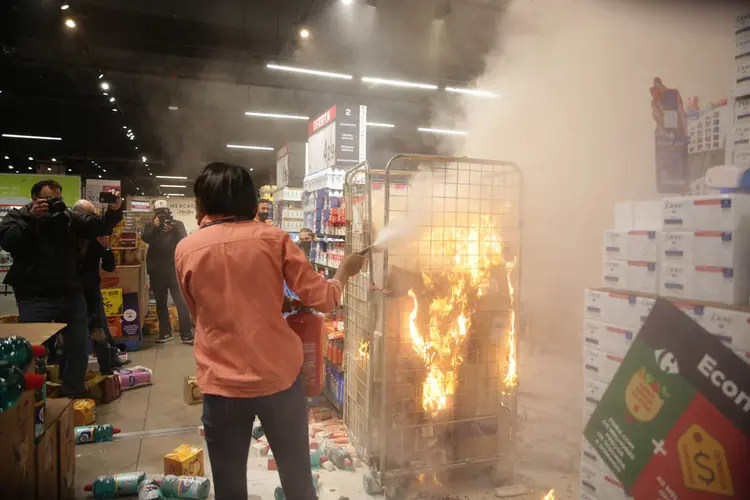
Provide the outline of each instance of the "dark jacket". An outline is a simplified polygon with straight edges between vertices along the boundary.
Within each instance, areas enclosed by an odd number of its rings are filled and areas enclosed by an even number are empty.
[[[3,282],[13,287],[17,298],[44,297],[57,297],[82,291],[81,281],[79,273],[79,238],[93,238],[111,233],[112,229],[122,220],[123,215],[122,210],[109,211],[103,216],[66,211],[49,217],[34,217],[27,206],[9,212],[0,223],[0,246],[11,254],[14,261]]]
[[[80,244],[80,261],[79,265],[81,281],[88,312],[90,329],[103,328],[107,319],[101,316],[100,268],[108,272],[113,272],[116,267],[115,257],[111,249],[105,248],[95,239],[81,239]]]
[[[163,231],[162,227],[157,227],[150,223],[145,226],[142,235],[142,240],[149,245],[146,260],[148,273],[153,275],[170,274],[175,274],[175,269],[174,256],[176,247],[179,241],[187,236],[186,230],[184,224],[178,220],[173,221],[174,226],[172,230],[168,232]]]

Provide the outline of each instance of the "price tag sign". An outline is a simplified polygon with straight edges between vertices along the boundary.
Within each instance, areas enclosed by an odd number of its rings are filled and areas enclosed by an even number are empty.
[[[123,313],[123,298],[122,289],[118,288],[119,289],[102,289],[101,293],[103,301],[105,314],[108,317],[120,317]]]
[[[750,498],[750,475],[747,471],[750,452],[750,367],[743,359],[667,300],[659,298],[586,425],[583,435],[601,459],[601,464],[607,467],[623,485],[626,493],[637,499],[669,499]]]

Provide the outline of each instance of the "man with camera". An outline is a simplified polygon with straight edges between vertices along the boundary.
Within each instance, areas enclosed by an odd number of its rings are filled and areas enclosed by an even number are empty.
[[[154,204],[155,217],[152,223],[147,224],[142,235],[142,240],[149,245],[147,256],[147,270],[149,275],[151,288],[155,299],[160,332],[156,342],[165,343],[173,339],[168,306],[168,294],[170,293],[177,309],[181,339],[184,344],[193,344],[194,340],[189,312],[184,301],[177,281],[174,258],[175,250],[178,242],[187,236],[184,224],[180,221],[174,219],[165,200],[157,200]]]
[[[31,190],[32,201],[24,207],[10,211],[0,223],[0,246],[11,254],[13,263],[3,282],[13,287],[19,311],[19,320],[23,323],[59,322],[68,325],[61,331],[62,343],[61,374],[63,383],[62,393],[69,397],[80,397],[85,393],[84,380],[88,362],[87,346],[88,330],[88,315],[79,272],[79,238],[94,238],[109,234],[122,219],[121,200],[119,192],[112,193],[112,200],[104,216],[69,211],[62,200],[62,186],[54,180],[44,180],[34,184]]]

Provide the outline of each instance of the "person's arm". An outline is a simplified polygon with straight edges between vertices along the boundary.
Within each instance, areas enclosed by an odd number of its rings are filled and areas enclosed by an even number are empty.
[[[175,251],[175,268],[179,287],[183,298],[190,313],[193,324],[195,324],[196,314],[196,304],[191,292],[191,280],[192,274],[185,264],[185,260],[179,244]]]
[[[70,211],[71,223],[76,236],[84,238],[93,238],[110,234],[115,226],[123,219],[123,212],[121,208],[116,210],[107,210],[104,216]]]
[[[303,252],[292,240],[288,234],[284,234],[282,245],[283,273],[285,281],[291,290],[295,292],[304,306],[310,307],[322,312],[329,312],[339,305],[344,285],[350,276],[357,274],[362,265],[363,258],[355,254],[347,256],[343,259],[333,279],[327,280],[315,271]]]
[[[162,230],[158,228],[152,223],[147,223],[145,226],[141,236],[142,241],[150,245],[154,242],[156,233]]]
[[[13,210],[6,215],[0,223],[0,247],[14,256],[33,251],[33,244],[30,226],[35,221],[24,218],[18,210]]]

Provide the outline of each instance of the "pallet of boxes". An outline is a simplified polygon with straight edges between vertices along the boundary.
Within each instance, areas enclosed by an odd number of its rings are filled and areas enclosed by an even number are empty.
[[[46,399],[46,352],[42,346],[43,342],[56,333],[66,325],[52,323],[36,324],[0,324],[0,341],[3,345],[0,366],[0,374],[4,391],[0,396],[0,461],[0,498],[19,500],[73,500],[75,496],[74,486],[75,468],[74,429],[74,412],[71,399]]]
[[[628,202],[617,204],[615,211],[615,229],[605,232],[602,288],[585,290],[584,325],[584,427],[592,416],[611,383],[619,383],[615,376],[658,300],[666,299],[706,331],[719,339],[740,358],[750,364],[750,194],[718,194],[700,196],[667,198],[658,202]],[[721,498],[717,496],[702,496],[698,491],[726,494],[732,490],[729,475],[731,460],[709,455],[680,440],[680,457],[674,456],[674,462],[683,464],[681,480],[687,489],[696,490],[697,496],[667,496],[663,498]],[[626,488],[589,440],[583,438],[581,470],[581,499],[614,500],[629,498],[626,489],[635,496],[633,484]],[[657,351],[657,364],[663,371],[678,370],[679,363],[670,357],[671,353]],[[652,419],[667,402],[656,397],[658,404],[648,407]],[[660,386],[643,367],[644,383],[655,389]],[[662,335],[677,336],[684,334],[685,328],[667,328]],[[653,456],[664,453],[664,441],[654,440]],[[679,465],[676,471],[663,471],[664,477],[679,474]],[[721,344],[703,333],[722,350]],[[627,418],[637,422],[638,418],[629,414]],[[692,432],[698,442],[700,432]],[[666,485],[664,491],[675,491]],[[670,394],[661,394],[665,401]],[[688,320],[688,327],[696,326]],[[689,347],[697,352],[700,347]]]

